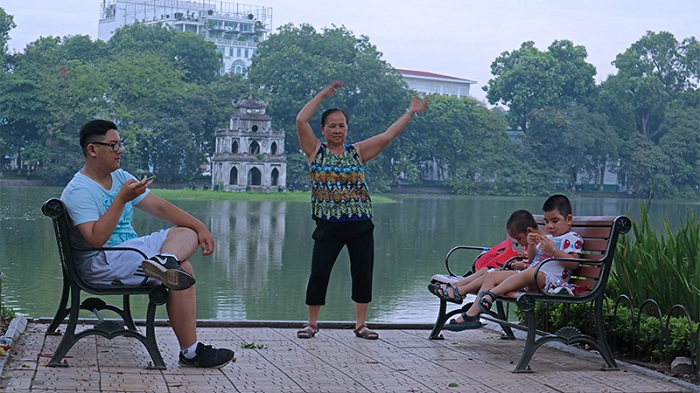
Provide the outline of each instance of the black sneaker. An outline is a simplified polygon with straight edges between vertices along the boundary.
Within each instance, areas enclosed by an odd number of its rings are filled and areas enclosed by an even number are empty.
[[[168,288],[174,290],[183,290],[188,288],[195,283],[195,279],[181,268],[177,259],[172,256],[164,256],[159,254],[143,261],[141,265],[146,275],[160,281]]]
[[[179,365],[186,367],[215,368],[221,368],[225,366],[233,360],[235,363],[234,352],[233,350],[222,348],[217,349],[209,345],[205,345],[200,342],[196,348],[196,356],[191,359],[187,359],[181,352],[179,356]]]

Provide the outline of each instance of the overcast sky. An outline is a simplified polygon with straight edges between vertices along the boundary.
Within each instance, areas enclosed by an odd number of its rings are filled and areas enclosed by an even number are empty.
[[[623,51],[649,31],[669,31],[679,40],[692,36],[700,39],[700,0],[477,0],[435,0],[431,1],[357,0],[335,1],[300,0],[247,0],[239,3],[272,7],[273,33],[280,25],[308,23],[318,30],[334,25],[344,26],[356,36],[365,35],[383,54],[383,59],[395,67],[437,73],[476,81],[471,90],[472,96],[482,100],[486,94],[480,89],[491,78],[490,65],[499,54],[519,48],[522,42],[533,41],[540,50],[545,50],[556,39],[567,39],[588,49],[588,62],[596,66],[598,83],[617,71],[610,63]],[[42,36],[59,36],[83,34],[96,38],[101,0],[0,0],[0,7],[13,16],[17,27],[10,32],[10,51],[22,51],[27,44]]]

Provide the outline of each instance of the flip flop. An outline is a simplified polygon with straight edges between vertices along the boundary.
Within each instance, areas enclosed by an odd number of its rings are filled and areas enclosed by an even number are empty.
[[[464,321],[460,323],[455,320],[457,319],[451,319],[448,324],[445,324],[443,328],[444,330],[455,331],[460,331],[480,328],[483,326],[478,315],[476,316],[469,316],[464,312],[462,312],[461,315]]]
[[[375,340],[379,338],[379,334],[374,331],[370,330],[369,329],[366,324],[364,324],[359,327],[353,330],[356,336],[357,337],[370,340]]]
[[[317,325],[307,323],[303,328],[297,331],[297,338],[306,339],[313,338],[315,335],[320,330]]]

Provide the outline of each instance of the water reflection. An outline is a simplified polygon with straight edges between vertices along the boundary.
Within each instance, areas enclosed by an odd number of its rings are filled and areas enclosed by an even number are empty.
[[[203,257],[199,251],[191,260],[197,274],[198,314],[199,319],[236,320],[302,320],[306,319],[305,288],[310,266],[313,226],[308,203],[217,201],[174,201],[177,205],[190,212],[208,225],[214,235],[217,247],[214,256]],[[376,204],[375,209],[375,277],[372,303],[368,315],[370,321],[395,322],[434,322],[438,301],[425,289],[431,274],[444,272],[444,256],[447,250],[456,244],[491,245],[503,240],[505,222],[512,211],[523,208],[538,213],[544,198],[501,197],[497,198],[418,195],[414,196],[394,196],[396,203]],[[53,316],[60,296],[61,275],[51,221],[40,213],[41,202],[60,194],[61,188],[37,187],[10,187],[0,185],[0,270],[3,274],[2,303],[32,316]],[[321,321],[337,320],[350,321],[354,319],[347,253],[343,252],[334,267],[326,304],[321,313]],[[619,198],[591,198],[573,197],[573,211],[579,215],[607,215],[628,214],[634,221],[639,218],[639,201]],[[649,220],[656,229],[662,231],[665,218],[672,228],[685,221],[690,211],[700,218],[700,202],[652,201]],[[162,228],[165,224],[138,211],[134,223],[137,232],[143,234]],[[134,308],[145,309],[145,301],[135,299]],[[471,258],[464,257],[462,269],[467,269]],[[158,318],[166,318],[164,310],[159,310]]]
[[[220,300],[226,300],[231,292],[254,295],[270,288],[270,272],[280,271],[285,241],[286,204],[282,203],[263,202],[257,203],[247,202],[218,201],[210,203],[211,219],[211,231],[216,236],[217,250],[213,257],[219,270],[214,274],[227,277],[229,283],[236,283],[236,288],[224,287],[215,296]],[[239,305],[218,301],[217,304],[226,306],[216,308],[215,319],[243,319],[239,313],[246,308]],[[241,276],[247,279],[240,280]]]

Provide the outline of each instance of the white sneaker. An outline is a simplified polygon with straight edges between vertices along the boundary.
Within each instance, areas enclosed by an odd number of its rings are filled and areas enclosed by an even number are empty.
[[[188,288],[195,283],[195,279],[181,268],[178,260],[172,256],[165,256],[159,254],[143,261],[141,265],[146,275],[160,281],[168,288],[174,290],[183,290]]]

